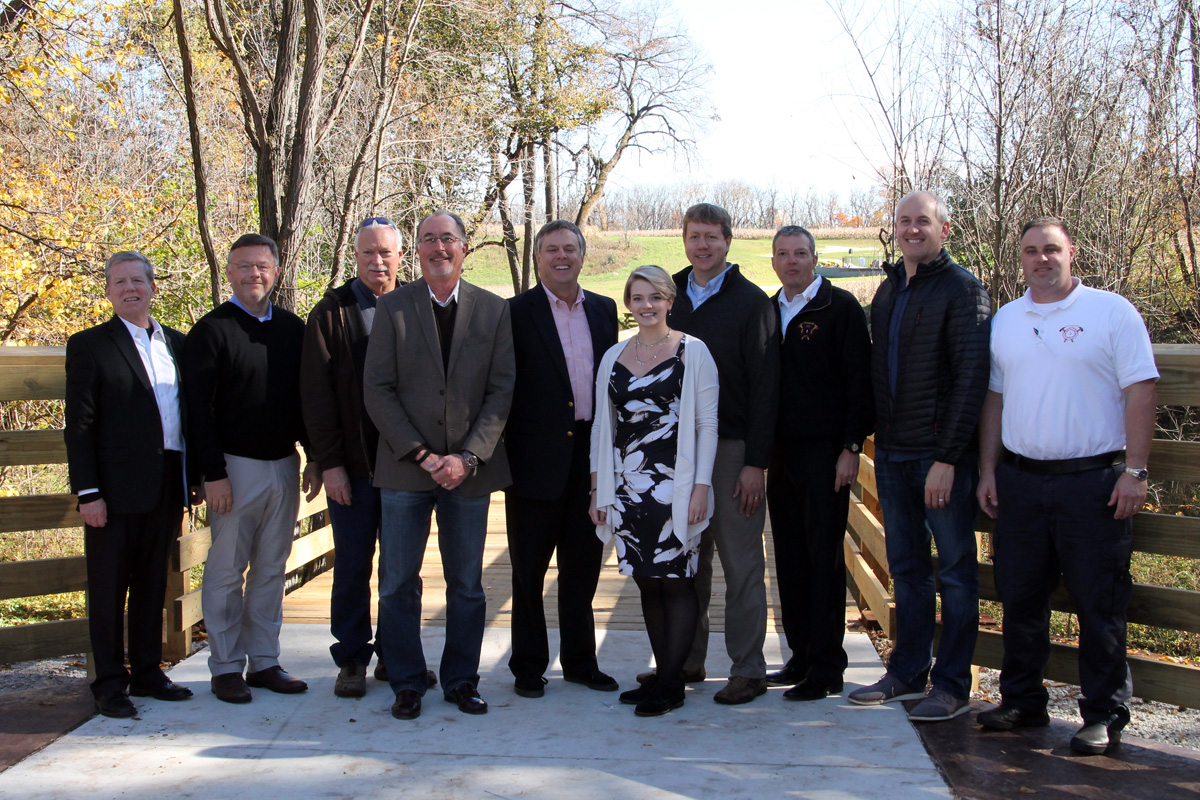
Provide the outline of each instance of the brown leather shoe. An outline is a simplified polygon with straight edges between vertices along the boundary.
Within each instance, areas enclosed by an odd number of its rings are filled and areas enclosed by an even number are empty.
[[[240,673],[225,673],[211,677],[211,684],[212,692],[223,702],[239,704],[251,702],[252,696],[246,681]]]
[[[285,694],[301,693],[307,690],[307,684],[302,680],[291,676],[279,666],[275,665],[256,672],[251,672],[246,675],[246,684],[251,687],[260,688],[265,688],[273,692]]]
[[[742,676],[732,676],[726,685],[714,695],[714,702],[729,705],[734,705],[747,703],[766,693],[767,685],[764,678],[749,678]]]

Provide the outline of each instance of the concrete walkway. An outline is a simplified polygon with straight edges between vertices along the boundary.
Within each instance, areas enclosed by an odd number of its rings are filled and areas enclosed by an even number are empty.
[[[355,701],[335,698],[326,626],[287,623],[283,633],[283,663],[288,670],[310,682],[307,694],[286,697],[255,689],[251,705],[222,705],[209,691],[205,651],[179,664],[170,674],[198,694],[192,701],[173,704],[135,698],[141,716],[132,720],[93,719],[0,775],[0,796],[30,800],[72,798],[171,798],[303,800],[310,798],[510,798],[633,800],[668,798],[810,798],[820,800],[931,798],[952,796],[900,707],[857,708],[836,697],[815,703],[788,703],[777,688],[747,706],[725,707],[711,702],[728,665],[720,635],[714,634],[708,664],[713,679],[689,691],[686,706],[662,718],[639,719],[612,694],[564,683],[555,665],[544,699],[517,698],[507,668],[509,631],[489,627],[484,641],[481,692],[492,708],[487,716],[464,716],[432,690],[417,721],[396,721],[390,716],[391,690],[368,678],[368,697]],[[644,632],[601,630],[600,664],[628,689],[651,658]],[[847,687],[873,682],[883,669],[866,635],[847,634]],[[445,632],[441,627],[424,628],[427,659],[436,665]],[[781,664],[778,635],[768,634],[767,663]]]

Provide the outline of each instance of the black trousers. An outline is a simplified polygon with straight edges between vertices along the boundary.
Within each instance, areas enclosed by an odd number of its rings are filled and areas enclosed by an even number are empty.
[[[513,587],[511,631],[512,653],[508,664],[515,677],[535,677],[543,675],[550,663],[543,599],[544,582],[551,558],[557,549],[560,658],[564,673],[585,673],[597,667],[595,628],[592,604],[600,572],[603,548],[588,514],[590,495],[589,437],[581,432],[587,426],[579,425],[576,430],[573,458],[564,495],[552,500],[539,500],[519,497],[510,491],[506,497],[506,518]]]
[[[1028,710],[1046,708],[1049,695],[1041,680],[1050,654],[1049,638],[1050,596],[1063,578],[1080,622],[1079,668],[1082,696],[1078,704],[1085,724],[1128,721],[1126,703],[1132,695],[1132,683],[1126,659],[1126,611],[1131,595],[1132,519],[1116,520],[1107,503],[1122,468],[1108,467],[1063,475],[1036,475],[1002,462],[996,472],[1000,510],[992,542],[997,589],[1003,604],[1004,654],[1000,684],[1004,704]]]
[[[124,692],[131,684],[152,689],[167,680],[161,670],[163,609],[165,597],[167,565],[171,544],[179,537],[184,507],[182,463],[179,452],[167,451],[158,503],[150,512],[132,514],[108,513],[104,528],[85,527],[85,548],[89,604],[89,630],[96,676],[90,688],[97,698]],[[128,653],[130,668],[126,670],[123,635],[126,594],[128,598]]]
[[[769,466],[767,492],[775,554],[778,585],[785,637],[792,654],[786,667],[797,674],[829,686],[840,684],[848,659],[844,649],[846,582],[843,550],[850,495],[849,486],[834,492],[836,463],[845,446],[840,437],[792,441],[776,448]]]

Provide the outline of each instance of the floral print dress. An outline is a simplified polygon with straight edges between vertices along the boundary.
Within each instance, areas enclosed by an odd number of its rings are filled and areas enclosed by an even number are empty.
[[[609,380],[609,394],[615,410],[614,462],[616,466],[615,503],[610,515],[621,574],[645,577],[694,577],[699,555],[695,547],[689,552],[673,529],[672,510],[680,397],[684,373],[683,354],[684,344],[682,340],[675,353],[641,377],[635,377],[624,364],[615,363]]]

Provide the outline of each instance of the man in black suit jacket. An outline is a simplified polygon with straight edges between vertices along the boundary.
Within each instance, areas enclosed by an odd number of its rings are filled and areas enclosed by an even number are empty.
[[[183,406],[177,362],[184,336],[152,319],[148,310],[156,289],[151,265],[140,252],[120,251],[105,263],[106,294],[116,313],[112,320],[69,337],[66,350],[65,432],[71,488],[77,495],[84,525],[89,601],[89,626],[96,677],[91,687],[99,713],[113,717],[131,717],[137,712],[125,692],[165,700],[185,700],[193,692],[170,681],[161,669],[162,623],[169,547],[179,537],[186,492],[183,465]],[[124,666],[123,615],[128,591],[129,670]]]
[[[550,658],[543,602],[543,585],[549,562],[556,549],[559,572],[559,621],[563,679],[602,691],[617,690],[617,682],[598,669],[592,604],[602,560],[602,545],[588,516],[590,476],[589,455],[590,430],[593,417],[595,370],[606,350],[617,342],[616,304],[612,299],[582,290],[578,282],[586,251],[586,241],[577,227],[564,219],[545,224],[534,239],[540,285],[509,300],[516,360],[516,386],[505,435],[513,481],[506,491],[506,519],[513,580],[512,653],[508,664],[515,678],[515,692],[522,697],[542,697]]]

